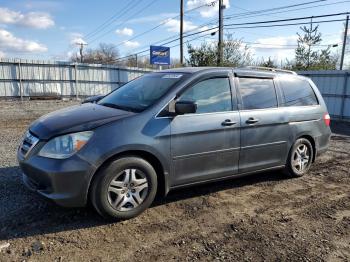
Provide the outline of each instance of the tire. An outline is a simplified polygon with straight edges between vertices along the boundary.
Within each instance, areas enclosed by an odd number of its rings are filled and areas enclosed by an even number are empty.
[[[302,138],[296,140],[291,149],[289,153],[286,165],[285,172],[288,176],[293,177],[301,177],[305,175],[309,170],[311,166],[314,155],[314,151],[311,143],[308,139]],[[302,151],[305,150],[307,151]]]
[[[139,215],[151,205],[155,197],[157,190],[157,175],[152,165],[143,159],[138,157],[131,156],[117,159],[109,164],[98,173],[96,178],[92,183],[90,194],[90,199],[96,211],[105,218],[115,220],[123,220],[132,218]]]

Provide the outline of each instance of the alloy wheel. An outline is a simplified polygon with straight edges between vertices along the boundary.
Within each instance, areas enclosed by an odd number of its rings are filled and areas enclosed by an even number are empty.
[[[310,162],[310,150],[309,150],[307,145],[303,144],[300,144],[295,150],[293,154],[293,158],[292,163],[293,168],[299,173],[300,173],[304,172],[307,168]]]
[[[108,199],[109,203],[112,207],[118,211],[129,211],[139,206],[146,198],[148,194],[148,183],[146,175],[142,171],[138,169],[126,169],[116,175],[111,181],[108,187]]]

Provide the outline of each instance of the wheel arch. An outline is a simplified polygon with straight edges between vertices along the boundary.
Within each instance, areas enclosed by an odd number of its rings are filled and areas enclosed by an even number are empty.
[[[166,196],[169,190],[168,181],[168,175],[163,164],[156,155],[148,151],[142,150],[126,150],[112,155],[103,161],[98,167],[92,176],[90,180],[89,185],[87,192],[87,202],[90,195],[91,188],[94,181],[100,172],[112,162],[117,159],[124,157],[130,157],[130,156],[142,158],[143,159],[150,163],[155,170],[157,175],[158,184],[157,195],[162,196]]]

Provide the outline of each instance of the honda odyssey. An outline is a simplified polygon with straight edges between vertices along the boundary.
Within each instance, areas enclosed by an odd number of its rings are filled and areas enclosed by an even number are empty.
[[[260,68],[181,68],[149,73],[126,84],[106,95],[93,97],[78,105],[47,114],[31,124],[18,149],[18,161],[23,174],[23,182],[31,189],[63,206],[79,207],[91,202],[97,212],[108,218],[127,219],[138,215],[151,205],[157,193],[164,196],[171,190],[181,187],[231,178],[237,176],[276,169],[283,169],[285,174],[295,177],[305,176],[318,155],[326,150],[330,139],[330,119],[324,100],[314,83],[309,79],[289,71]]]

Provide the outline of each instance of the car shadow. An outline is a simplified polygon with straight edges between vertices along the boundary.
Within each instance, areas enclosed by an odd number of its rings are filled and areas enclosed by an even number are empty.
[[[2,185],[0,192],[0,241],[39,235],[73,230],[78,229],[95,227],[112,223],[117,223],[108,221],[99,216],[89,205],[87,208],[65,208],[61,207],[31,191],[27,190],[22,183],[21,178],[21,174],[19,166],[12,167],[0,168],[0,185]],[[166,198],[157,197],[152,207],[163,205],[174,202],[192,198],[229,189],[243,187],[249,185],[287,179],[280,171],[273,171],[238,178],[234,178],[218,182],[214,182],[175,190],[169,193]]]

